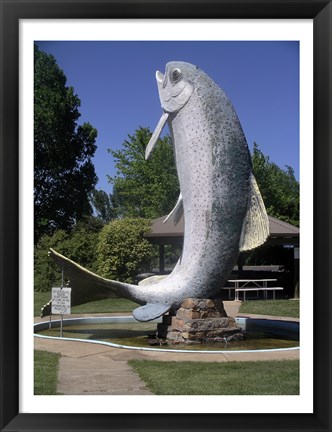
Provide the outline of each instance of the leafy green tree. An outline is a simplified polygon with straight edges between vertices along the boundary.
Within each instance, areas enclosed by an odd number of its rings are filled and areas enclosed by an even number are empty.
[[[294,171],[290,166],[286,166],[286,170],[282,169],[272,162],[270,162],[269,157],[264,155],[255,142],[254,145],[252,157],[253,170],[263,198],[268,214],[286,222],[299,226],[299,184],[294,175]]]
[[[147,240],[143,238],[143,234],[148,232],[151,228],[151,221],[145,219],[129,218],[115,220],[106,225],[102,230],[100,234],[97,249],[98,274],[104,277],[114,279],[119,281],[133,283],[136,275],[151,270],[156,258],[156,250]]]
[[[71,87],[66,86],[66,78],[63,72],[58,66],[54,57],[43,52],[35,44],[34,61],[34,189],[35,211],[35,243],[44,234],[51,234],[58,229],[69,229],[85,214],[91,214],[92,210],[89,201],[89,194],[96,184],[97,179],[92,161],[96,148],[95,141],[98,133],[88,122],[78,126],[80,100]]]
[[[97,223],[92,218],[78,223],[70,233],[63,230],[58,230],[52,235],[43,235],[35,246],[34,251],[34,291],[49,291],[52,286],[60,286],[61,280],[61,272],[58,266],[52,261],[48,255],[49,248],[53,248],[59,252],[83,266],[94,272],[97,272],[97,250],[98,236],[102,225]]]
[[[115,164],[117,171],[116,177],[109,177],[110,182],[113,184],[113,200],[116,213],[118,217],[129,217],[154,219],[168,213],[174,206],[178,198],[179,192],[179,186],[170,137],[166,136],[160,140],[149,160],[145,160],[145,150],[152,134],[149,128],[141,128],[135,131],[135,135],[128,135],[128,140],[125,141],[121,150],[108,150],[116,160]]]
[[[88,232],[95,233],[99,233],[104,226],[104,224],[102,220],[101,219],[91,215],[83,215],[79,222],[75,224],[73,231],[76,232],[79,230],[85,230]]]
[[[106,223],[113,219],[114,219],[115,213],[112,202],[112,195],[105,192],[106,191],[94,189],[91,195],[91,201],[94,209],[97,215],[97,218],[103,222]]]
[[[59,245],[68,240],[68,234],[63,230],[58,230],[51,236],[46,234],[42,236],[34,247],[34,291],[41,292],[51,291],[50,290],[52,286],[60,286],[61,282],[61,273],[58,268],[51,260],[48,255],[49,248],[52,247],[58,250],[60,249]]]

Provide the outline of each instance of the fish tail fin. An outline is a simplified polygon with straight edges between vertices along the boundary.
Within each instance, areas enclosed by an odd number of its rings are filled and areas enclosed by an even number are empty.
[[[49,255],[52,259],[64,273],[67,280],[69,279],[68,285],[72,288],[71,306],[83,304],[88,302],[110,298],[127,298],[135,301],[138,288],[137,286],[116,281],[104,278],[92,272],[66,257],[53,249],[50,248]],[[49,314],[50,310],[49,305],[47,308],[48,303],[42,310],[42,314]]]

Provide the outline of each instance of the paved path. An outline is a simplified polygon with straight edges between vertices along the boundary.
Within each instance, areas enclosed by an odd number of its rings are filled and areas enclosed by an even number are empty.
[[[299,350],[258,353],[254,352],[242,353],[235,352],[219,353],[180,353],[134,350],[117,348],[78,341],[74,342],[63,340],[46,339],[35,337],[35,349],[44,350],[61,354],[59,366],[58,385],[57,389],[59,393],[70,395],[147,395],[152,394],[128,364],[128,360],[133,359],[168,361],[193,361],[216,362],[295,359],[299,358]],[[238,312],[241,303],[225,300],[224,305],[229,316],[235,316]]]

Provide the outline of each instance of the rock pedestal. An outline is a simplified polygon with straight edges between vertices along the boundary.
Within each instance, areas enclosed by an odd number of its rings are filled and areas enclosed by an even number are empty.
[[[164,315],[162,323],[158,323],[158,337],[167,339],[167,342],[171,344],[194,344],[222,342],[242,339],[243,336],[240,328],[236,326],[234,318],[228,317],[224,309],[222,300],[200,299],[188,298],[182,304],[175,315]]]

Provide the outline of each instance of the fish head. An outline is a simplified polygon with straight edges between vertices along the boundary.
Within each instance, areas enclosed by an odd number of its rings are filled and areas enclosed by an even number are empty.
[[[166,69],[164,74],[158,71],[156,73],[156,77],[161,105],[164,111],[152,135],[146,148],[145,157],[148,160],[156,146],[161,133],[167,121],[187,104],[193,93],[200,76],[199,68],[191,64],[178,61],[174,61],[166,64]]]
[[[164,74],[159,71],[156,72],[156,77],[161,105],[164,111],[168,113],[176,113],[188,102],[194,90],[194,86],[192,81],[193,71],[196,67],[188,63],[177,61],[167,63]]]

